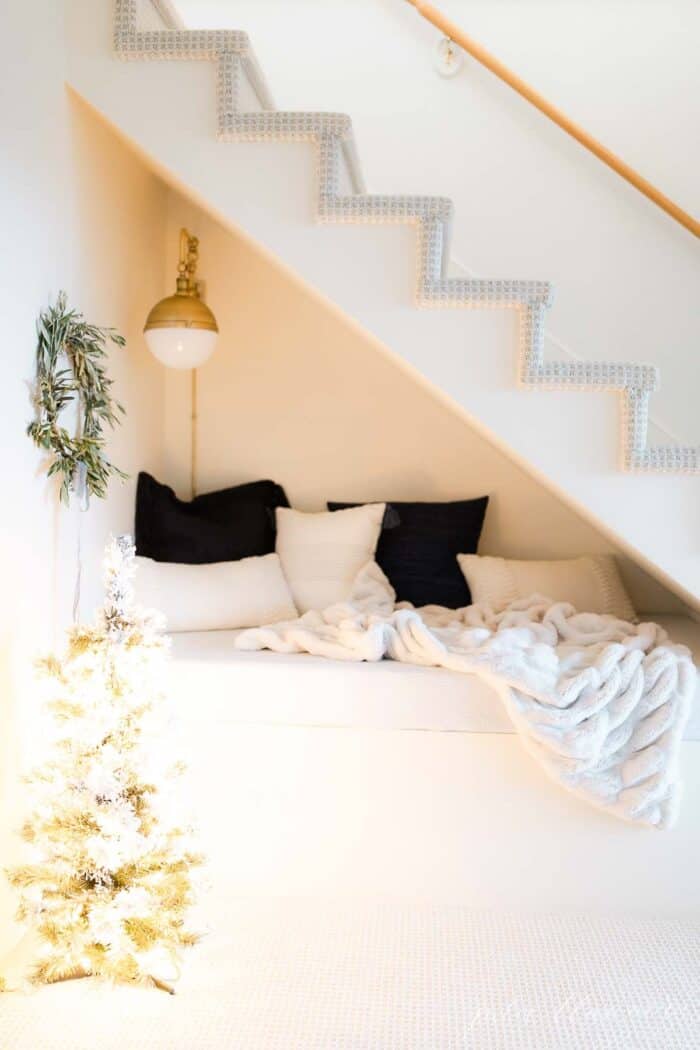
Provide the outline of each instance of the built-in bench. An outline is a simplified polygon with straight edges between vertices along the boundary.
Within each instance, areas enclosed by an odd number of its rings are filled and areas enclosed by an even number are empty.
[[[629,913],[658,916],[700,914],[696,875],[700,867],[700,756],[698,700],[680,757],[684,794],[678,826],[665,833],[626,824],[553,784],[511,729],[497,693],[474,676],[384,661],[379,664],[344,663],[311,656],[236,651],[233,631],[174,636],[171,689],[182,730],[182,751],[191,763],[192,795],[214,886],[208,906],[223,909],[229,895],[419,897],[492,908],[554,912]],[[658,617],[675,641],[688,643],[700,659],[700,625],[680,617]]]
[[[234,641],[241,631],[214,631],[178,634],[173,637],[176,693],[184,699],[178,714],[187,721],[203,718],[245,723],[409,730],[423,730],[489,733],[514,733],[513,728],[495,689],[480,678],[440,668],[430,668],[384,660],[379,663],[340,662],[306,654],[238,651]],[[653,618],[665,628],[673,641],[687,645],[694,653],[696,663],[700,663],[700,624],[683,616],[659,615]],[[700,740],[700,680],[698,693],[684,739]],[[199,704],[196,697],[206,697],[206,705]]]

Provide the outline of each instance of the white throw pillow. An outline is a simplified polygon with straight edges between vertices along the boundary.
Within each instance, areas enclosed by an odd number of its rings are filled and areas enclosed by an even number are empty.
[[[302,613],[312,609],[320,611],[349,597],[353,582],[362,568],[373,559],[383,522],[386,503],[375,503],[332,512],[307,513],[285,508],[276,508],[277,537],[275,546],[296,605]]]
[[[296,618],[298,614],[276,553],[247,558],[236,561],[192,565],[188,564],[159,562],[143,557],[136,557],[135,593],[138,604],[160,611],[165,616],[168,630],[173,632],[215,630],[257,626]]]
[[[635,621],[636,613],[627,593],[612,555],[591,555],[572,559],[545,561],[510,560],[500,557],[459,554],[458,562],[470,589],[473,603],[487,603],[493,608],[500,608],[512,601],[538,593],[554,600],[570,602],[578,611],[610,614],[627,621]]]

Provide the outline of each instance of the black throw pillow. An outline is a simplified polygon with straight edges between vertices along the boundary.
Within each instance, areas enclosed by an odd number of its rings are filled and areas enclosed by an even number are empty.
[[[470,500],[436,503],[419,502],[413,503],[392,501],[387,505],[398,513],[399,523],[394,527],[381,532],[375,558],[396,591],[397,601],[407,601],[417,606],[433,604],[455,609],[471,604],[470,591],[457,562],[457,553],[476,553],[488,501],[488,496]],[[359,505],[354,503],[328,502],[331,511]]]
[[[142,472],[138,475],[135,521],[135,541],[137,554],[159,561],[197,564],[236,560],[248,557],[272,553],[275,548],[274,508],[289,506],[283,487],[271,481],[262,480],[200,495],[189,501],[180,500],[170,487],[160,483],[148,473]]]

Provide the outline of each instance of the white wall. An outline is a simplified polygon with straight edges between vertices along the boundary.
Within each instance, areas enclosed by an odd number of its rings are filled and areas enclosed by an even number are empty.
[[[3,157],[0,167],[0,202],[3,243],[2,315],[4,320],[0,431],[3,452],[0,632],[0,863],[8,863],[16,803],[21,789],[15,779],[31,734],[32,700],[32,662],[48,645],[60,642],[63,627],[70,619],[74,581],[77,510],[58,509],[55,487],[45,480],[41,457],[24,433],[32,413],[29,390],[34,371],[35,325],[38,314],[64,288],[71,304],[96,324],[114,326],[128,338],[127,350],[112,352],[109,365],[117,396],[128,410],[125,424],[109,442],[107,453],[128,473],[147,462],[156,471],[161,461],[163,410],[163,375],[145,353],[140,335],[145,310],[162,294],[165,193],[163,185],[80,104],[70,99],[64,87],[62,6],[43,0],[33,5],[6,4],[2,13],[2,33],[13,45],[5,50],[0,77]],[[133,481],[112,487],[106,503],[95,501],[83,521],[84,613],[99,599],[101,552],[109,533],[132,528]],[[0,878],[0,930],[12,904]]]
[[[669,433],[684,442],[700,442],[700,420],[687,390],[700,387],[700,319],[694,306],[700,269],[694,239],[472,61],[455,80],[442,80],[432,69],[432,49],[440,34],[399,0],[176,0],[189,27],[229,26],[248,30],[280,108],[339,109],[352,114],[369,188],[376,192],[443,192],[455,200],[454,256],[479,275],[549,278],[555,283],[556,301],[547,324],[556,341],[583,358],[647,360],[662,367],[662,390],[654,397],[653,416]],[[565,111],[691,212],[699,210],[697,175],[700,153],[700,80],[696,41],[700,33],[700,5],[690,0],[443,0],[436,5]],[[563,350],[552,342],[549,352],[560,356]]]
[[[480,551],[514,557],[560,557],[614,549],[600,534],[383,355],[366,338],[286,271],[173,190],[169,196],[168,253],[174,278],[179,231],[183,224],[200,237],[200,270],[222,334],[216,353],[198,373],[198,491],[268,476],[283,484],[292,504],[302,509],[325,509],[325,500],[439,500],[491,495]],[[167,373],[165,477],[187,499],[190,486],[190,373]],[[640,610],[677,609],[676,601],[625,558],[623,569]]]
[[[73,269],[67,218],[60,205],[67,186],[66,108],[62,90],[62,51],[52,46],[62,35],[61,11],[47,0],[40,5],[46,33],[32,40],[36,14],[16,5],[2,12],[2,29],[14,43],[4,54],[0,80],[0,104],[3,115],[3,158],[0,167],[0,216],[3,233],[3,277],[0,288],[4,324],[0,424],[3,459],[2,542],[0,549],[3,600],[0,604],[0,710],[3,716],[0,743],[0,797],[6,801],[16,773],[20,713],[18,699],[26,687],[27,665],[34,644],[41,646],[48,641],[55,583],[54,510],[37,475],[37,457],[23,433],[31,413],[27,385],[32,375],[35,319],[38,310],[64,281],[63,268]],[[0,855],[5,864],[9,854],[9,828],[4,808],[0,825]],[[4,880],[0,885],[0,920],[4,923],[12,907]],[[25,49],[31,42],[35,63],[28,63]]]
[[[165,244],[167,191],[163,183],[76,98],[69,111],[72,158],[72,189],[75,215],[76,269],[73,277],[74,297],[89,319],[118,328],[127,339],[127,347],[110,353],[110,375],[115,381],[114,394],[127,410],[123,423],[110,435],[106,454],[129,475],[127,482],[113,481],[106,501],[93,500],[85,524],[86,535],[85,562],[86,577],[82,606],[87,615],[101,599],[102,585],[99,571],[104,544],[110,533],[132,531],[136,476],[140,468],[158,470],[162,462],[165,388],[164,371],[148,351],[141,330],[150,307],[165,293]]]

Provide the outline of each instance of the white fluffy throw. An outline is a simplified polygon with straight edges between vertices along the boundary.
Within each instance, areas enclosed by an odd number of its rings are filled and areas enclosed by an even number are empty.
[[[593,804],[630,821],[665,829],[673,823],[679,802],[678,753],[695,687],[696,668],[686,647],[670,643],[663,629],[651,623],[634,625],[600,614],[577,613],[573,606],[537,595],[514,602],[500,612],[478,604],[455,611],[433,606],[417,610],[405,603],[394,605],[394,593],[379,567],[372,561],[359,574],[350,600],[319,613],[312,611],[294,621],[248,630],[238,637],[236,646],[246,650],[267,649],[288,653],[310,653],[339,660],[376,661],[386,658],[480,675],[496,687],[523,742],[554,780]]]

